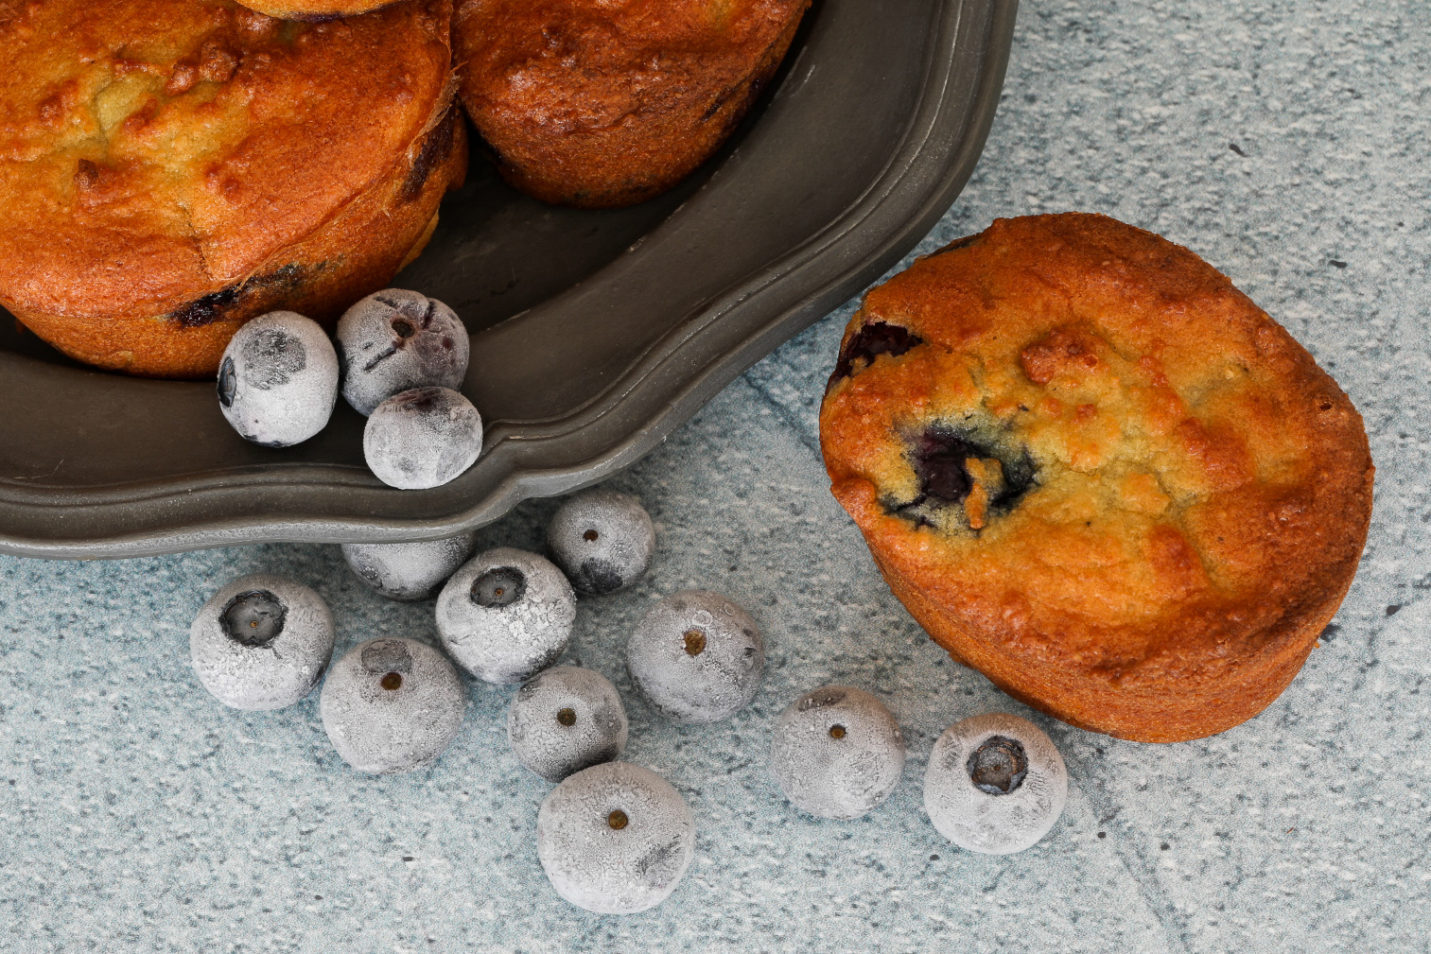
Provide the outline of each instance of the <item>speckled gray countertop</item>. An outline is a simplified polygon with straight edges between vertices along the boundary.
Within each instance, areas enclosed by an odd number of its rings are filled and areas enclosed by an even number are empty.
[[[815,406],[851,304],[791,341],[728,388],[658,450],[612,483],[642,496],[658,523],[659,549],[653,573],[631,593],[582,602],[569,656],[614,678],[633,718],[628,758],[664,773],[686,796],[698,820],[697,858],[675,895],[655,911],[623,918],[589,915],[559,900],[540,873],[533,838],[537,807],[549,786],[517,765],[504,743],[507,691],[473,684],[467,721],[453,748],[431,769],[397,778],[358,777],[333,754],[312,697],[281,713],[238,715],[208,698],[188,666],[187,625],[204,598],[237,573],[271,569],[310,583],[332,603],[342,648],[378,634],[434,638],[432,604],[388,604],[350,576],[335,547],[272,545],[121,562],[63,563],[0,557],[0,942],[5,951],[849,951],[1424,952],[1431,948],[1431,653],[1431,161],[1431,7],[1419,0],[1251,4],[1227,0],[1025,0],[999,114],[975,177],[919,253],[1006,215],[1072,209],[1103,211],[1186,244],[1222,270],[1306,344],[1362,409],[1379,474],[1367,555],[1341,612],[1293,686],[1258,719],[1209,740],[1166,746],[1127,744],[1034,716],[1062,748],[1072,777],[1068,810],[1045,841],[1019,856],[978,857],[942,841],[922,813],[919,782],[933,739],[951,721],[993,708],[1026,711],[930,644],[882,584],[854,527],[831,498],[817,452]],[[659,595],[693,585],[724,591],[753,610],[768,638],[768,675],[753,705],[729,721],[701,728],[664,725],[633,690],[618,655],[630,626]],[[763,767],[773,718],[791,697],[829,680],[857,684],[884,696],[906,729],[911,761],[890,802],[855,823],[818,822],[788,807]],[[536,547],[553,503],[534,501],[482,533],[483,543]]]

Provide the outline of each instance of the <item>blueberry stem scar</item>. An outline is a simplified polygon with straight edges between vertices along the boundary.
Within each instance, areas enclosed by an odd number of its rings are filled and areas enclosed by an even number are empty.
[[[831,738],[838,740],[846,737],[847,731],[843,725],[835,724],[830,727],[828,731]]]
[[[246,646],[258,648],[269,646],[283,631],[286,619],[287,608],[275,594],[266,590],[251,590],[236,595],[225,606],[220,617],[224,632],[232,640]]]
[[[628,817],[621,809],[614,809],[608,816],[607,820],[609,827],[615,830],[620,830],[625,828],[628,823]]]
[[[557,711],[556,719],[558,723],[564,726],[570,727],[575,724],[576,718],[575,711],[569,707],[565,707]]]
[[[691,656],[696,656],[702,653],[706,647],[706,635],[700,630],[694,628],[686,631],[683,635],[684,647],[686,653]]]
[[[1019,741],[995,734],[979,745],[969,757],[966,767],[971,782],[982,791],[992,795],[1006,795],[1018,789],[1027,775],[1028,761],[1023,745]]]
[[[390,691],[394,691],[402,687],[403,679],[400,673],[394,672],[388,672],[380,679],[380,686],[385,690]]]

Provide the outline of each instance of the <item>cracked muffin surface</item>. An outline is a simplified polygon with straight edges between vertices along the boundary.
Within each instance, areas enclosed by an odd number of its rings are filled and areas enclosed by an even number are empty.
[[[390,272],[427,236],[439,197],[462,176],[465,143],[450,97],[449,0],[413,0],[363,16],[314,24],[279,21],[224,0],[0,0],[0,44],[8,53],[0,91],[0,301],[38,334],[84,361],[151,374],[210,374],[228,334],[257,306],[280,296],[289,307],[335,308],[339,291],[367,284],[378,270]]]
[[[996,221],[987,231],[936,252],[869,293],[847,329],[821,412],[821,441],[835,496],[855,519],[890,587],[937,642],[1016,697],[1076,725],[1139,741],[1171,741],[1205,736],[1238,724],[1267,706],[1293,678],[1343,598],[1361,555],[1370,515],[1373,468],[1361,419],[1345,394],[1290,335],[1196,255],[1160,237],[1098,215],[1066,214]]]

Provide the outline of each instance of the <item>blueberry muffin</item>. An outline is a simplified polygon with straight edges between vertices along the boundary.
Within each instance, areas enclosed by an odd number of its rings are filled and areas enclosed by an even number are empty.
[[[1223,731],[1259,713],[1290,683],[1347,592],[1364,544],[1371,510],[1373,469],[1362,421],[1345,394],[1290,335],[1194,253],[1147,232],[1095,215],[1069,214],[1001,220],[979,235],[957,241],[868,293],[846,332],[821,410],[821,442],[834,494],[854,518],[892,590],[936,641],[1011,695],[1077,726],[1141,741],[1182,741]]]
[[[494,153],[503,176],[518,189],[549,202],[588,207],[624,206],[648,199],[678,182],[709,157],[734,128],[785,55],[810,0],[496,0],[459,0],[453,23],[463,105]]]
[[[6,60],[0,86],[0,303],[48,342],[81,361],[138,374],[193,377],[213,374],[229,337],[248,318],[280,307],[328,322],[355,300],[383,285],[430,237],[440,198],[466,174],[464,127],[453,104],[449,0],[410,0],[367,15],[319,23],[279,21],[224,0],[52,0],[36,4],[0,0],[0,45]]]

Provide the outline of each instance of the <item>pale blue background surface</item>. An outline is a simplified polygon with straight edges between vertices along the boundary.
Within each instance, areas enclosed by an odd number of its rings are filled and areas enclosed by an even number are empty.
[[[697,858],[672,899],[651,913],[618,919],[590,915],[562,903],[542,877],[532,839],[537,808],[549,786],[519,767],[504,745],[507,692],[474,683],[467,721],[453,748],[433,769],[397,778],[359,778],[332,752],[313,697],[282,713],[238,715],[207,697],[187,664],[187,626],[200,603],[230,577],[257,569],[287,573],[318,588],[339,620],[339,650],[377,634],[434,638],[431,604],[389,604],[354,580],[333,547],[272,545],[90,565],[0,558],[0,949],[8,951],[848,951],[1427,952],[1431,918],[1431,651],[1431,161],[1431,7],[1419,0],[1248,4],[1229,0],[1025,0],[1002,103],[979,170],[919,253],[1008,215],[1074,209],[1106,212],[1187,245],[1220,268],[1312,350],[1364,413],[1378,470],[1376,509],[1363,567],[1333,628],[1288,692],[1257,720],[1209,740],[1162,747],[1119,742],[1036,717],[1062,747],[1072,777],[1068,811],[1044,843],[1021,855],[995,859],[961,852],[938,837],[920,808],[922,766],[937,733],[962,716],[1017,705],[928,642],[881,583],[855,529],[829,495],[817,448],[815,408],[851,304],[797,337],[736,382],[647,459],[612,482],[643,497],[659,525],[657,565],[633,592],[582,603],[569,657],[614,678],[633,718],[628,758],[659,770],[686,795],[698,820]],[[722,590],[751,609],[765,630],[770,666],[756,702],[730,721],[705,728],[664,725],[632,689],[618,655],[629,627],[659,595],[693,586]],[[830,680],[858,684],[888,699],[911,743],[907,773],[890,801],[860,822],[818,822],[789,808],[763,767],[773,717],[798,693]],[[552,502],[533,502],[482,533],[484,543],[536,547]]]

